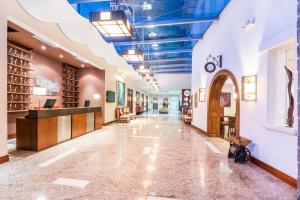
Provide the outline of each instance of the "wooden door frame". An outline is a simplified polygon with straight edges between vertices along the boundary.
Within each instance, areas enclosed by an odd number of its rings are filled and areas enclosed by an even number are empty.
[[[236,134],[239,135],[240,131],[240,97],[238,83],[233,73],[228,70],[220,70],[214,77],[211,82],[208,93],[208,97],[207,118],[207,132],[209,136],[214,137],[219,137],[220,135],[220,102],[221,92],[224,85],[227,79],[230,78],[232,81],[236,89],[237,96],[236,103]],[[216,112],[216,117],[212,114]]]

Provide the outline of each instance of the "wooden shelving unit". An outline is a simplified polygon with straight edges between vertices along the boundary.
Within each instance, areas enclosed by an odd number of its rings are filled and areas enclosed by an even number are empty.
[[[32,70],[30,67],[30,63],[32,60],[32,50],[21,47],[16,44],[8,42],[7,52],[8,57],[7,72],[8,79],[7,86],[7,97],[8,113],[12,113],[25,112],[29,109],[31,102],[32,89],[34,82],[34,78],[32,74]]]
[[[64,89],[63,92],[63,105],[68,108],[71,107],[78,107],[79,103],[79,83],[78,79],[79,75],[79,69],[73,66],[67,65],[68,64],[63,64],[63,75],[64,73],[63,82]]]

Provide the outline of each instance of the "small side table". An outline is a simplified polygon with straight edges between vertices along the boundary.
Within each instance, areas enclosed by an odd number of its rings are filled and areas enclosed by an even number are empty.
[[[234,158],[235,162],[244,164],[248,161],[249,161],[251,156],[251,152],[249,150],[246,146],[251,143],[251,140],[238,136],[229,136],[230,144],[229,152],[228,154],[228,158]]]

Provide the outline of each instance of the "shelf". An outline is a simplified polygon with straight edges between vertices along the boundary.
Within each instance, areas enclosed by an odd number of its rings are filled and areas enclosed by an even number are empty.
[[[6,92],[9,94],[22,95],[31,95],[31,93],[24,93],[10,92]]]
[[[30,104],[34,102],[19,101],[8,101],[7,104]]]
[[[28,112],[28,110],[9,110],[11,111],[7,111],[7,113],[19,113]]]
[[[19,50],[29,54],[32,54],[32,51],[22,48],[10,43],[8,43],[8,46],[12,47]]]
[[[78,99],[80,97],[76,96],[62,96],[65,98],[74,98]]]
[[[12,73],[8,73],[8,75],[18,76],[19,77],[23,77],[29,79],[35,79],[32,77],[26,76]]]
[[[8,65],[11,65],[18,68],[24,69],[30,71],[34,71],[34,70],[28,67],[26,67],[19,65],[11,64],[13,63],[8,63]]]
[[[75,93],[79,93],[79,91],[66,90],[63,90],[63,92],[68,92]]]
[[[7,84],[11,85],[15,85],[29,87],[36,87],[32,85],[20,84],[16,83],[12,83],[8,82]]]
[[[79,80],[71,79],[65,78],[62,80],[67,80],[72,81],[79,82]]]
[[[71,85],[67,84],[63,84],[64,86],[73,87],[79,88],[79,86]]]
[[[8,54],[8,56],[9,56],[23,60],[30,62],[33,61],[31,59],[23,58],[22,57],[11,54]]]

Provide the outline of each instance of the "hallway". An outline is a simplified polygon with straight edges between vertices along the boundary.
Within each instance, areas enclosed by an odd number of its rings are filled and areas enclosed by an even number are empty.
[[[148,115],[133,121],[129,124],[115,124],[107,126],[100,130],[61,144],[36,154],[23,158],[14,158],[9,162],[0,166],[0,199],[32,199],[36,200],[65,199],[131,199],[135,200],[158,199],[216,199],[277,199],[296,199],[296,190],[273,176],[251,164],[241,165],[227,159],[228,143],[220,138],[210,138],[199,134],[193,129],[183,124],[175,117]]]

